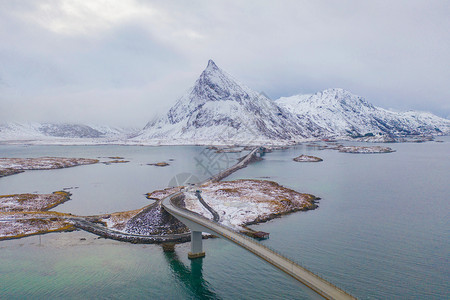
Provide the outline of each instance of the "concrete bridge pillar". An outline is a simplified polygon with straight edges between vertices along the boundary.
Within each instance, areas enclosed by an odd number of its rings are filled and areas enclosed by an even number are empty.
[[[191,231],[191,252],[188,253],[188,258],[191,259],[205,257],[205,253],[202,248],[202,232],[198,231]]]

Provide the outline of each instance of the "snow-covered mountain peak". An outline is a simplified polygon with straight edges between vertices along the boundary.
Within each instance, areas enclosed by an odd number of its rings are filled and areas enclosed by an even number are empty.
[[[363,98],[350,92],[340,88],[332,88],[312,94],[304,95],[297,95],[290,97],[284,97],[277,100],[276,103],[295,114],[300,122],[307,120],[312,124],[317,125],[317,136],[337,136],[342,137],[350,135],[355,136],[378,133],[393,136],[398,136],[424,134],[445,134],[449,132],[449,121],[428,113],[412,111],[413,112],[398,113],[380,108],[374,106]]]
[[[231,100],[240,101],[244,98],[248,98],[250,93],[251,94],[255,93],[251,89],[239,82],[230,75],[221,69],[211,60],[209,60],[207,67],[201,74],[199,78],[196,82],[193,88],[193,97],[205,101]]]
[[[283,105],[295,106],[298,109],[302,109],[302,106],[322,108],[325,107],[332,109],[335,108],[344,109],[356,109],[373,110],[374,106],[361,97],[341,88],[331,88],[312,94],[297,95],[290,97],[283,97],[277,100],[277,102]]]
[[[301,130],[290,113],[280,107],[263,95],[249,88],[236,80],[217,66],[211,59],[206,68],[189,91],[176,102],[166,115],[158,120],[152,121],[147,124],[141,137],[136,139],[160,139],[169,137],[191,141],[197,140],[210,141],[216,140],[225,133],[227,141],[250,141],[251,139],[266,140],[292,139],[296,136],[301,136]]]
[[[220,72],[220,70],[213,60],[211,59],[208,60],[207,69],[206,67],[205,71],[208,70],[212,71],[215,70],[219,70]]]
[[[168,121],[172,124],[178,123],[184,119],[194,111],[198,111],[203,106],[210,102],[238,102],[240,105],[253,99],[265,98],[237,81],[221,69],[211,60],[209,60],[207,67],[201,74],[195,83],[195,84],[185,95],[181,97],[171,109],[167,115]],[[221,103],[219,106],[227,106],[227,108],[234,105],[230,103],[226,104]],[[151,121],[145,128],[152,126],[155,123]],[[207,104],[210,106],[214,106],[214,104]]]

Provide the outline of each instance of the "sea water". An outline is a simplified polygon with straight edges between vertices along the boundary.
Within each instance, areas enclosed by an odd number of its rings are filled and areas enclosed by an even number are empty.
[[[437,138],[445,142],[387,144],[397,152],[384,154],[358,154],[340,153],[335,150],[320,150],[302,145],[266,154],[262,160],[232,174],[227,180],[251,178],[275,181],[289,188],[321,197],[318,210],[294,213],[253,227],[270,233],[270,238],[262,242],[361,299],[407,298],[412,299],[444,299],[449,295],[449,226],[450,138]],[[0,242],[0,284],[1,298],[84,298],[251,299],[307,299],[319,297],[307,288],[236,245],[221,239],[204,239],[205,259],[187,260],[189,243],[176,245],[176,253],[164,253],[159,245],[137,245],[103,239],[82,231],[66,233],[54,233]],[[108,156],[121,156],[130,163],[105,165],[99,164],[56,170],[30,171],[0,179],[0,194],[39,192],[48,193],[65,188],[72,193],[72,199],[52,210],[82,215],[90,215],[136,209],[152,203],[143,194],[169,186],[177,174],[180,181],[188,177],[202,180],[235,162],[246,152],[219,154],[200,146],[153,147],[131,146],[12,146],[1,145],[0,157],[28,157],[51,156],[97,158],[108,162]],[[318,156],[324,160],[318,163],[298,163],[291,159],[302,154]],[[168,167],[158,167],[147,164],[162,161],[170,162]]]

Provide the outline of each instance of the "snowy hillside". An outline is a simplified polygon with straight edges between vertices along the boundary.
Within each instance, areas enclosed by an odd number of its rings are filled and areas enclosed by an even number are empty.
[[[39,141],[43,143],[70,143],[75,144],[79,142],[82,143],[102,143],[118,141],[123,141],[137,133],[135,129],[126,129],[94,125],[67,124],[47,123],[29,123],[10,123],[0,124],[0,141],[26,141],[28,142]]]
[[[401,113],[391,111],[373,106],[364,99],[345,90],[341,89],[328,89],[315,94],[305,95],[298,95],[290,97],[283,97],[275,101],[277,104],[295,114],[298,123],[303,125],[306,121],[313,128],[314,136],[319,137],[334,137],[359,136],[367,134],[381,134],[394,137],[420,134],[427,135],[433,135],[450,134],[450,121],[436,116],[430,113],[413,111]]]
[[[279,106],[261,94],[236,81],[229,75],[216,66],[211,59],[194,86],[185,95],[181,97],[165,116],[148,123],[141,134],[132,140],[137,142],[156,141],[166,144],[177,144],[242,143],[246,144],[255,143],[285,142],[309,136],[310,132],[296,123],[294,115]]]

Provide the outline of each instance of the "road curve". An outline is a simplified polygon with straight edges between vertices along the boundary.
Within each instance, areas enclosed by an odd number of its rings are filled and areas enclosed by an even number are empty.
[[[176,206],[172,201],[172,199],[180,196],[184,193],[180,192],[170,195],[162,200],[162,205],[168,212],[174,216],[182,219],[186,219],[205,229],[204,231],[224,238],[236,244],[249,251],[291,276],[316,292],[320,295],[327,299],[355,299],[354,297],[299,265],[270,249],[252,239],[218,223],[212,221],[200,215]]]

